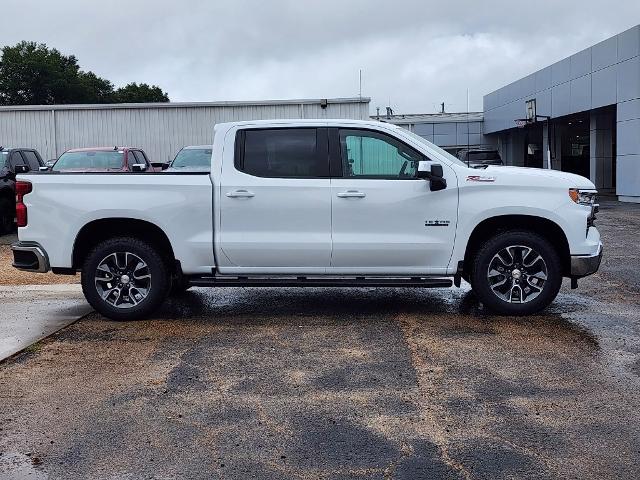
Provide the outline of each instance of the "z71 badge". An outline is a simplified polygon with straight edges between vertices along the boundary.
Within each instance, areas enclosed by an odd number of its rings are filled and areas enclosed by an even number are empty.
[[[430,227],[435,227],[433,226],[442,227],[447,227],[451,224],[449,220],[428,220],[426,221],[425,222],[425,226]]]

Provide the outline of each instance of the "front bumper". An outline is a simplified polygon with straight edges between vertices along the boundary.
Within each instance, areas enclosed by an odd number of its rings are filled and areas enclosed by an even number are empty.
[[[592,255],[571,256],[570,273],[570,277],[577,278],[584,277],[595,273],[599,268],[602,259],[603,249],[602,243],[600,243],[597,252]]]
[[[11,245],[14,259],[12,265],[16,268],[20,270],[42,273],[48,272],[50,268],[48,257],[44,249],[37,242],[18,242]]]

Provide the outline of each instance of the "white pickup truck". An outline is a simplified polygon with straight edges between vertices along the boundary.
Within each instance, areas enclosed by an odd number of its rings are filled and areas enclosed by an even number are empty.
[[[411,132],[386,123],[344,120],[277,120],[227,123],[215,125],[210,172],[106,173],[28,173],[17,176],[17,214],[20,241],[12,246],[16,269],[65,274],[81,272],[83,292],[91,306],[111,319],[126,320],[148,316],[173,292],[193,286],[248,286],[451,287],[467,280],[484,306],[501,314],[523,315],[538,311],[554,300],[565,276],[577,287],[577,279],[596,272],[603,254],[600,234],[593,224],[597,209],[594,185],[585,177],[549,170],[491,166],[483,170],[471,169],[453,156]]]

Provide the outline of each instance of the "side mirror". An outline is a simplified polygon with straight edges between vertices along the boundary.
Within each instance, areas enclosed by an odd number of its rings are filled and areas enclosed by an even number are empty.
[[[131,167],[132,172],[143,172],[147,170],[147,165],[145,164],[133,164]]]
[[[54,160],[50,160],[45,163],[45,166],[50,169],[53,167],[56,162],[55,158]]]
[[[27,173],[30,171],[30,167],[27,165],[16,165],[14,169],[16,174],[22,174]]]
[[[417,177],[425,179],[429,181],[431,191],[437,191],[447,188],[447,183],[444,177],[443,169],[442,165],[426,161],[420,161],[418,165]]]
[[[50,167],[44,166],[40,166],[39,169],[40,172],[45,172],[49,171]]]
[[[161,170],[165,170],[169,168],[170,163],[158,162],[152,162],[151,164],[153,168],[160,168]]]

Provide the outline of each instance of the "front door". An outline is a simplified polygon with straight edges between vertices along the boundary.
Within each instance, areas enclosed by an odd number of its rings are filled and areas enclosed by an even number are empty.
[[[457,216],[457,193],[455,173],[446,165],[442,165],[449,185],[445,190],[431,192],[429,181],[416,178],[418,160],[430,160],[411,147],[383,132],[354,129],[340,129],[337,134],[332,130],[331,140],[339,145],[331,148],[331,152],[339,153],[342,173],[341,178],[332,178],[332,229],[333,243],[331,269],[332,273],[357,274],[438,274],[446,272],[453,248]]]
[[[219,271],[224,274],[247,273],[294,273],[324,273],[330,264],[331,248],[331,206],[327,128],[293,128],[246,129],[236,132],[235,162],[224,162],[221,179],[220,204],[220,243],[223,258],[217,258]]]

